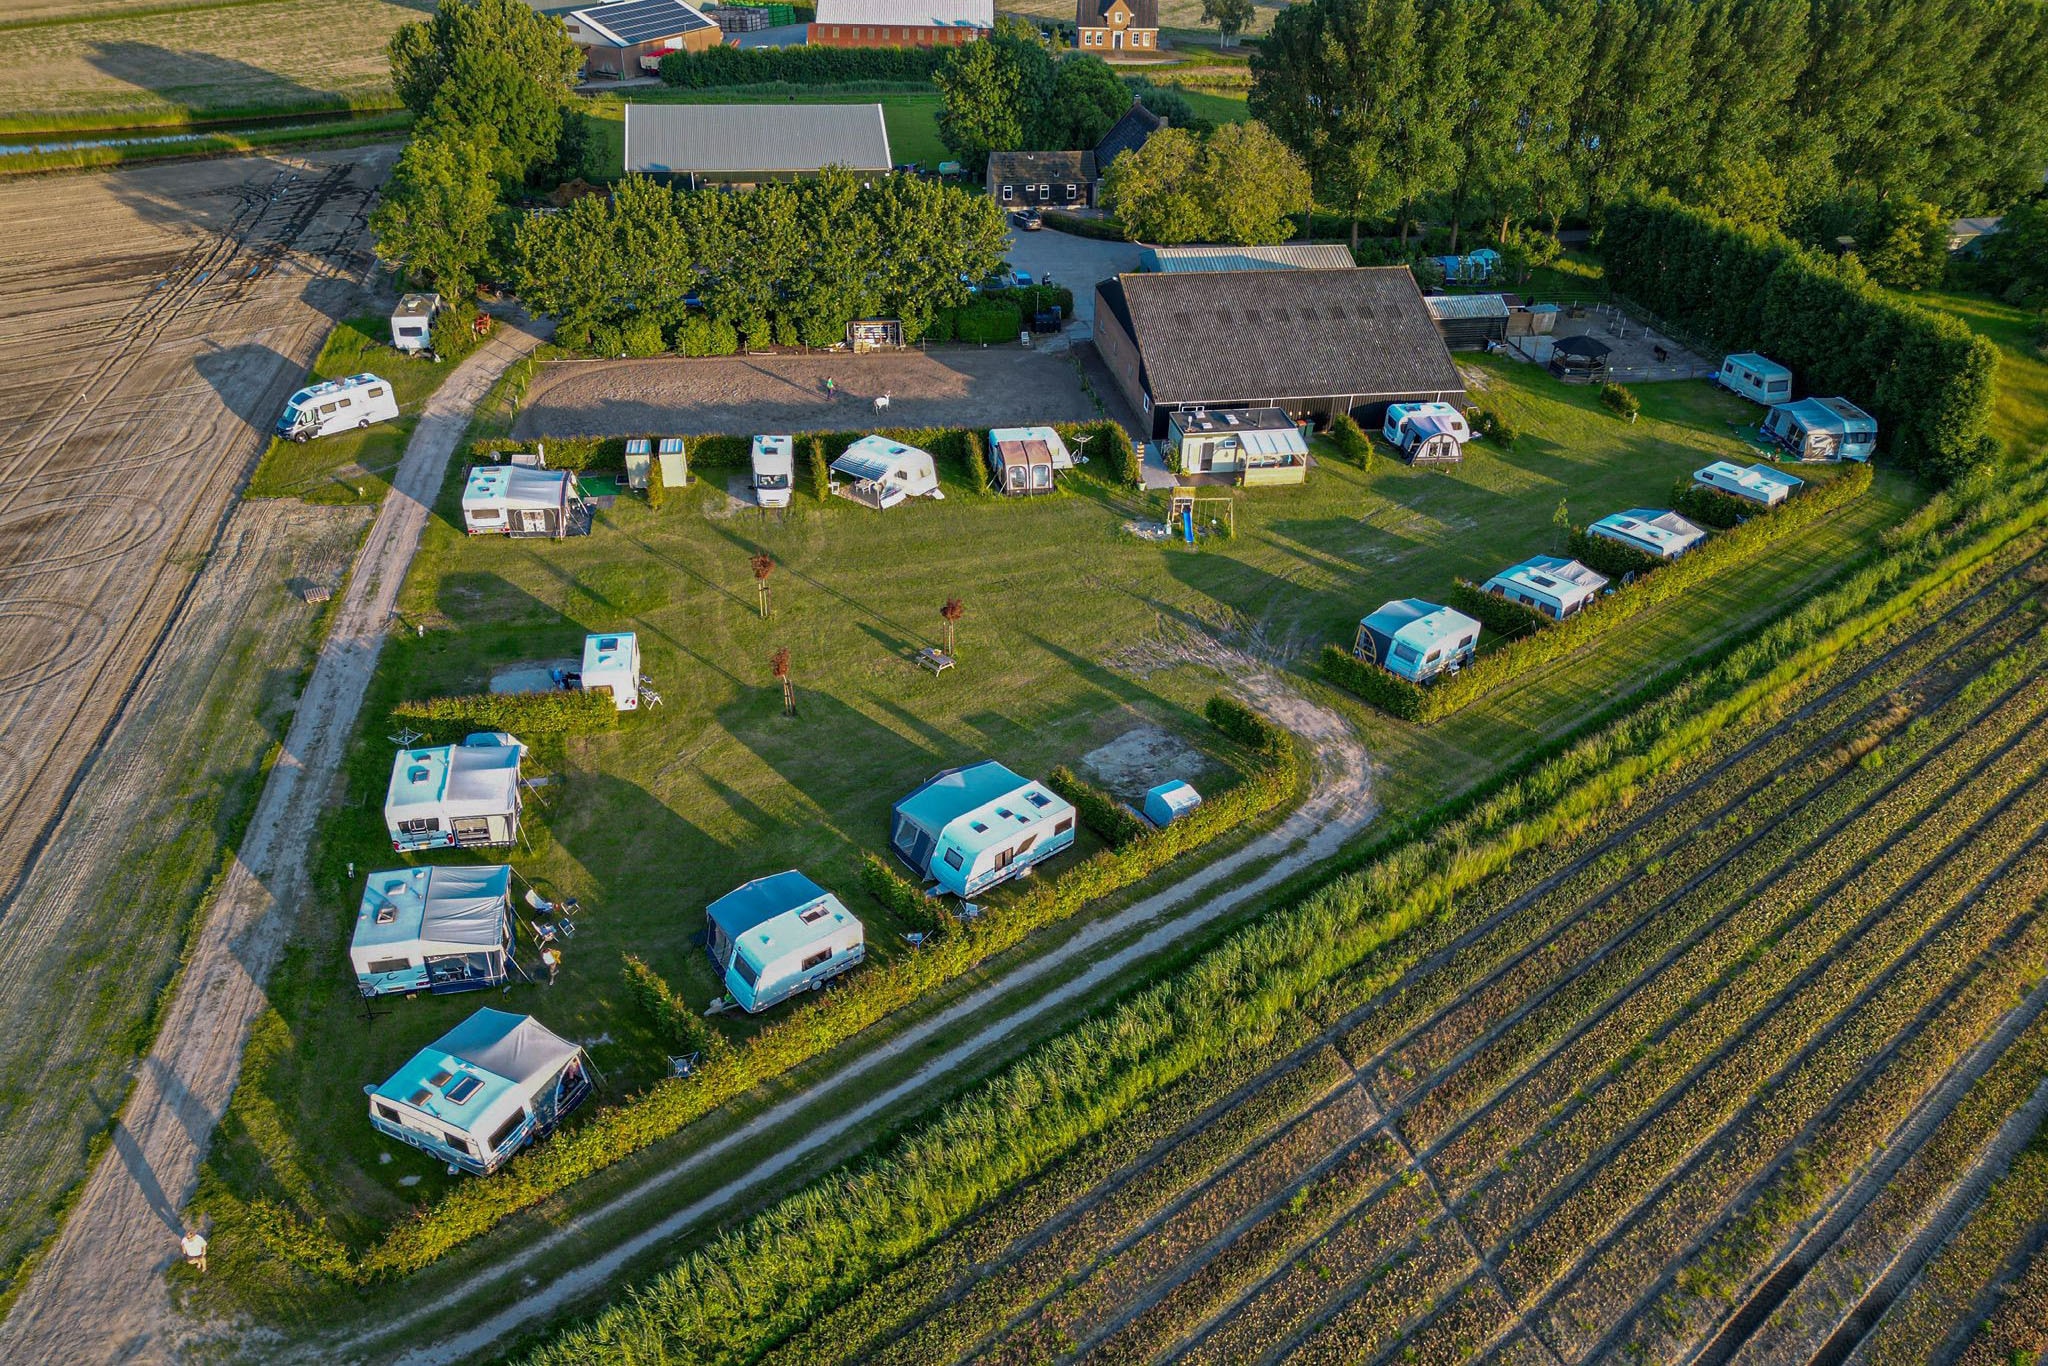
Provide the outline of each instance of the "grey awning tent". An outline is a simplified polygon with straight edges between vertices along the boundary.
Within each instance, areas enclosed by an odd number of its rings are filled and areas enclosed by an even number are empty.
[[[551,1032],[532,1018],[486,1008],[478,1011],[435,1042],[434,1048],[519,1086],[552,1076],[580,1054],[581,1049]]]

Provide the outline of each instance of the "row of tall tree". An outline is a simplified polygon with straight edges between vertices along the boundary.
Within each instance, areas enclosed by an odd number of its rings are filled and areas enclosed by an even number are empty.
[[[2044,0],[1345,0],[1304,0],[1283,10],[1252,60],[1251,110],[1306,161],[1320,202],[1361,219],[1398,223],[1403,238],[1423,212],[1457,223],[1548,221],[1598,209],[1627,194],[1657,187],[1747,221],[1786,227],[1844,193],[1928,201],[1953,214],[2000,206],[2040,186],[2048,154],[2048,11]]]
[[[513,282],[528,308],[557,317],[559,337],[578,346],[617,336],[624,350],[731,350],[733,343],[830,345],[844,340],[847,322],[864,317],[899,317],[910,340],[921,336],[941,311],[967,302],[967,280],[982,280],[998,267],[1008,246],[1004,213],[986,194],[896,174],[863,181],[848,171],[830,169],[812,180],[763,186],[746,194],[678,189],[634,175],[619,181],[610,197],[581,197],[562,212],[523,216],[516,226],[511,249]]]

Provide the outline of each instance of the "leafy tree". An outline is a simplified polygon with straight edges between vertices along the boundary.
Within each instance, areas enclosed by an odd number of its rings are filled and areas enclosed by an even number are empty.
[[[403,102],[431,127],[488,128],[496,135],[495,170],[508,180],[521,180],[535,167],[553,160],[562,124],[561,109],[581,68],[582,56],[557,18],[539,13],[519,0],[442,0],[433,17],[398,29],[388,44],[394,87]]]
[[[1982,268],[1995,288],[2003,292],[2010,302],[2021,303],[2048,293],[2048,200],[2038,198],[2014,205],[2003,217],[1999,232],[1985,240],[1981,249]]]
[[[1212,235],[1220,242],[1251,245],[1284,242],[1290,234],[1289,216],[1311,207],[1311,186],[1305,166],[1261,123],[1254,121],[1226,125],[1212,134],[1202,148],[1199,192],[1208,199],[1213,211]]]
[[[1898,197],[1880,201],[1863,238],[1870,244],[1859,253],[1866,269],[1876,281],[1897,289],[1916,290],[1940,283],[1946,267],[1949,220],[1934,204]]]
[[[1133,97],[1110,66],[1098,56],[1071,53],[1060,60],[1055,68],[1050,99],[1040,108],[1028,136],[1032,148],[1040,150],[1077,150],[1094,148],[1129,107]]]
[[[1052,59],[1030,25],[1005,18],[988,38],[954,48],[933,78],[941,94],[940,135],[947,148],[969,164],[983,161],[990,152],[1023,149],[1042,111],[1050,104],[1054,77]]]
[[[1156,85],[1144,76],[1125,76],[1123,83],[1134,99],[1172,126],[1203,134],[1213,130],[1213,121],[1199,117],[1183,93],[1174,87]]]
[[[1238,36],[1248,28],[1255,18],[1256,10],[1254,0],[1203,0],[1201,22],[1217,24],[1222,36],[1222,47],[1235,47]]]
[[[1118,157],[1104,175],[1101,192],[1103,202],[1131,240],[1168,244],[1202,241],[1209,236],[1212,219],[1209,203],[1200,184],[1202,145],[1195,135],[1187,130],[1169,127],[1156,132],[1140,147]]]
[[[379,258],[455,301],[471,295],[492,254],[494,217],[500,206],[491,168],[493,150],[488,128],[471,133],[450,130],[414,137],[402,151],[369,221]]]

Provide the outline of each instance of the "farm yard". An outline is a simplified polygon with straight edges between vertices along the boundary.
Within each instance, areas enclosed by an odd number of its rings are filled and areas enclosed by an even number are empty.
[[[1931,1262],[1944,1225],[1915,1241],[1923,1217],[1970,1207],[2048,1109],[2040,905],[2048,884],[2044,659],[2048,572],[2038,534],[2025,534],[1815,671],[1729,706],[1753,719],[1615,801],[1559,817],[1569,835],[1522,848],[1435,913],[1320,982],[1298,1011],[1261,1016],[1257,1031],[1074,1143],[1068,1155],[907,1252],[891,1273],[851,1272],[826,1301],[724,1316],[713,1251],[538,1355],[545,1364],[635,1345],[719,1314],[721,1358],[796,1362],[1090,1361],[1925,1361],[1963,1336],[1996,1283],[2033,1284],[2026,1258],[2042,1229],[2037,1166],[2029,1150]],[[856,1178],[868,1210],[930,1207],[895,1156]],[[946,1135],[980,1153],[991,1119],[966,1106],[907,1141],[911,1152]],[[1002,1083],[1039,1089],[1035,1127],[1050,1134],[1071,1121],[1066,1089],[1026,1071]],[[782,1228],[792,1255],[825,1212]],[[978,1155],[930,1181],[971,1183]],[[2024,1352],[2039,1332],[1994,1317]]]
[[[384,46],[391,32],[433,8],[422,0],[265,0],[225,3],[109,5],[37,16],[34,25],[8,26],[0,66],[0,133],[29,133],[71,129],[148,127],[207,118],[246,118],[344,108],[395,107]],[[323,39],[346,33],[346,43]]]
[[[386,709],[404,699],[481,692],[497,674],[575,655],[586,631],[634,629],[662,704],[592,734],[530,736],[541,775],[514,865],[548,895],[575,895],[588,909],[554,987],[515,986],[509,1001],[589,1047],[617,1102],[660,1080],[664,1054],[621,984],[620,954],[640,956],[692,1004],[719,990],[699,940],[703,905],[744,880],[795,866],[841,894],[868,924],[869,974],[903,961],[905,922],[860,891],[860,854],[884,849],[890,805],[935,770],[986,755],[1032,775],[1062,764],[1132,800],[1151,778],[1186,777],[1211,795],[1250,779],[1251,759],[1200,719],[1203,701],[1249,669],[1294,671],[1286,688],[1314,690],[1298,672],[1325,638],[1348,641],[1359,614],[1387,597],[1441,589],[1453,573],[1483,576],[1516,553],[1549,548],[1559,498],[1584,511],[1657,499],[1706,458],[1740,453],[1745,405],[1700,383],[1657,387],[1632,426],[1531,367],[1483,361],[1471,381],[1527,434],[1508,452],[1477,446],[1452,470],[1415,470],[1381,456],[1368,473],[1324,445],[1308,485],[1240,498],[1236,537],[1191,548],[1132,537],[1125,526],[1163,517],[1163,503],[1122,487],[1098,457],[1048,499],[1000,500],[955,460],[941,461],[942,502],[915,501],[880,514],[800,489],[790,513],[766,516],[728,500],[726,470],[710,466],[656,507],[622,495],[587,537],[548,543],[462,536],[454,469],[400,602],[404,630],[389,641],[348,773],[348,800],[330,818],[315,860],[319,900],[278,979],[201,1192],[212,1217],[233,1228],[248,1200],[275,1201],[356,1249],[376,1248],[407,1209],[456,1191],[435,1161],[376,1136],[362,1120],[361,1087],[471,1008],[458,997],[392,1002],[367,1019],[339,959],[364,871],[397,863],[377,813],[391,765]],[[541,364],[510,429],[532,435],[863,426],[869,365],[904,375],[888,418],[939,421],[1018,408],[1015,418],[1086,415],[1067,362],[1014,348],[956,349],[892,356]],[[1453,794],[1532,746],[1822,579],[1910,504],[1911,486],[1888,478],[1825,526],[1759,552],[1708,589],[1656,608],[1615,636],[1428,731],[1339,703],[1373,759],[1374,798],[1404,816]],[[939,604],[962,597],[956,669],[935,679],[910,657],[940,638]],[[768,1036],[787,1009],[716,1024],[735,1045]],[[788,647],[799,715],[786,720],[768,656]],[[1037,879],[1047,886],[1102,846],[1092,834]],[[772,558],[764,621],[748,559]],[[846,387],[835,408],[817,397],[828,371]],[[656,1148],[674,1158],[696,1141],[688,1130]],[[1079,918],[1108,915],[1126,899],[1109,895]],[[1132,770],[1124,756],[1136,749],[1166,755]]]

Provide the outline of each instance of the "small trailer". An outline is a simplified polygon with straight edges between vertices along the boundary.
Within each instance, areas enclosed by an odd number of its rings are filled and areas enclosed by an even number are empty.
[[[1765,465],[1742,467],[1726,461],[1716,461],[1694,472],[1693,480],[1698,485],[1767,507],[1777,506],[1805,484],[1803,480]]]
[[[1376,664],[1399,677],[1421,684],[1447,671],[1455,672],[1473,659],[1481,631],[1481,623],[1451,608],[1418,599],[1389,601],[1361,620],[1352,650],[1355,657]]]
[[[1739,396],[1769,407],[1787,402],[1791,397],[1792,375],[1789,369],[1757,353],[1735,353],[1726,356],[1714,377],[1716,383]]]
[[[800,871],[791,870],[751,881],[711,903],[706,912],[706,948],[730,996],[749,1013],[758,1013],[803,991],[814,991],[864,960],[864,926],[838,899]]]
[[[1674,560],[1706,539],[1706,532],[1674,511],[1638,508],[1601,517],[1588,528],[1588,534],[1617,543],[1661,559]]]
[[[755,435],[751,445],[751,486],[758,505],[765,508],[782,508],[790,505],[794,470],[793,437],[789,435]]]
[[[1390,404],[1381,431],[1383,439],[1400,451],[1410,464],[1456,463],[1462,459],[1462,446],[1472,438],[1466,417],[1452,404],[1440,401]]]
[[[419,867],[373,872],[368,876],[349,951],[360,993],[366,997],[424,992],[440,994],[490,988],[507,980],[514,934],[509,865],[478,867]]]
[[[591,1070],[585,1050],[546,1029],[532,1018],[484,1007],[420,1052],[378,1086],[365,1086],[371,1124],[380,1133],[420,1149],[455,1168],[476,1175],[489,1175],[524,1147],[550,1133],[592,1090]]]
[[[515,845],[522,802],[520,774],[524,745],[493,743],[433,746],[401,749],[395,753],[384,809],[385,820],[394,851],[402,853],[428,849]]]
[[[1554,556],[1537,555],[1501,571],[1481,585],[1483,591],[1532,608],[1556,620],[1564,620],[1595,602],[1608,583],[1606,578],[1578,561]]]
[[[409,356],[422,356],[439,359],[432,337],[433,322],[444,306],[439,293],[407,293],[399,300],[390,317],[391,343],[394,349]]]
[[[461,502],[465,531],[470,535],[499,534],[515,537],[562,537],[570,534],[577,520],[574,476],[568,470],[554,471],[514,464],[473,467],[469,472]]]
[[[400,412],[390,384],[374,374],[365,373],[308,386],[293,394],[274,428],[278,437],[300,443],[342,431],[370,427],[373,423],[395,420]]]
[[[915,497],[940,497],[939,481],[931,454],[880,435],[867,435],[853,442],[831,465],[831,472],[846,476],[851,482],[849,496],[855,501],[882,511]]]
[[[986,890],[1071,847],[1075,837],[1075,808],[1042,784],[1021,777],[998,762],[986,761],[940,772],[895,806],[891,837],[892,849],[920,878],[937,882],[939,889],[963,898]]]
[[[640,696],[639,685],[641,662],[636,633],[631,632],[586,635],[582,654],[580,685],[583,692],[604,692],[610,694],[617,711],[637,710]]]
[[[1012,497],[1054,492],[1058,472],[1073,468],[1073,460],[1065,442],[1052,427],[1038,426],[991,429],[988,434],[988,457],[999,491]]]

